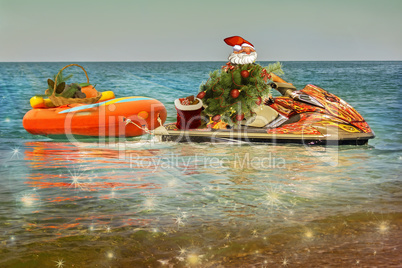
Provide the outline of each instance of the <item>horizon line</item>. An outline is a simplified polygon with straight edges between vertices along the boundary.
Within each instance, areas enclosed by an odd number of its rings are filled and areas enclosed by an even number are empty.
[[[262,62],[268,62],[266,61],[275,62],[279,61],[284,62],[357,62],[355,61],[362,62],[398,62],[402,61],[402,59],[398,60],[382,60],[377,59],[373,60],[261,60],[256,62]],[[226,62],[226,60],[222,61],[208,60],[188,60],[178,61],[160,60],[138,61],[134,60],[132,61],[128,60],[116,61],[109,60],[101,61],[93,60],[89,60],[87,61],[73,61],[75,62],[102,63],[108,62],[112,63],[121,62],[128,62],[126,63],[133,62]],[[62,63],[73,62],[71,61],[63,61],[65,60],[59,61],[1,61],[0,59],[0,63]]]

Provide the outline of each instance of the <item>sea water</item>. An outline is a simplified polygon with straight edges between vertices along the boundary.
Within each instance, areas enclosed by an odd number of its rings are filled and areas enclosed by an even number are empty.
[[[27,133],[22,126],[22,117],[30,109],[29,100],[33,95],[42,94],[47,87],[47,80],[69,63],[0,63],[0,267],[284,267],[353,267],[401,267],[402,182],[401,175],[402,153],[402,126],[400,119],[402,84],[402,62],[283,62],[284,78],[299,89],[310,83],[321,87],[347,101],[366,119],[377,136],[365,146],[315,146],[284,144],[197,144],[160,142],[150,135],[135,138],[106,140],[86,139],[77,141],[52,139]],[[176,117],[174,102],[176,98],[197,94],[200,84],[208,79],[209,72],[220,68],[226,62],[81,62],[91,81],[99,91],[113,90],[117,96],[145,96],[158,99],[167,107],[169,122],[174,122]],[[86,82],[82,69],[71,67],[69,72],[75,74],[70,82]],[[264,67],[271,62],[260,62]]]

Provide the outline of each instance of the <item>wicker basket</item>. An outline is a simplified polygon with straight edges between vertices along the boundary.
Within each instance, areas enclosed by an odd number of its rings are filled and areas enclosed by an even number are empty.
[[[78,103],[91,104],[96,102],[101,98],[102,94],[103,93],[97,92],[97,97],[87,98],[67,98],[60,96],[56,96],[57,78],[60,73],[65,69],[71,66],[77,66],[81,68],[84,72],[86,76],[87,80],[87,83],[89,83],[89,79],[86,70],[81,66],[77,64],[69,64],[61,69],[57,75],[54,82],[54,89],[52,95],[49,96],[49,98],[55,106],[59,106],[64,105]]]

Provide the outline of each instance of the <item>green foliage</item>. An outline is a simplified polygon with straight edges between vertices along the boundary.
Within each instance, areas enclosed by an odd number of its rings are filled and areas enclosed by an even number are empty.
[[[64,90],[61,94],[62,97],[67,98],[72,98],[79,89],[80,91],[80,87],[79,84],[75,83],[73,83],[71,84],[66,86]]]
[[[270,73],[274,73],[278,75],[283,75],[284,73],[282,69],[282,64],[279,62],[275,62],[277,63],[269,64],[266,68],[267,72]]]
[[[57,76],[57,83],[56,90],[56,94],[61,94],[63,91],[65,87],[65,82],[73,76],[72,74],[65,76],[64,77],[63,72],[58,73],[58,74],[53,76],[54,80],[54,81],[50,79],[47,80],[48,84],[48,89],[46,95],[48,96],[52,95],[54,88],[54,84],[56,80],[56,76]]]
[[[245,118],[252,116],[254,109],[258,106],[257,102],[259,97],[263,99],[269,95],[271,89],[269,85],[268,85],[270,81],[264,82],[264,68],[267,73],[283,74],[282,65],[278,62],[265,67],[255,64],[235,65],[233,70],[216,70],[210,74],[209,80],[200,86],[200,92],[204,91],[206,96],[202,99],[205,107],[204,113],[210,116],[221,115],[222,119],[228,124],[232,124],[237,121],[236,116],[244,114]],[[238,98],[233,98],[230,93],[234,88],[240,91]],[[240,72],[245,70],[249,71],[249,77],[242,77]]]

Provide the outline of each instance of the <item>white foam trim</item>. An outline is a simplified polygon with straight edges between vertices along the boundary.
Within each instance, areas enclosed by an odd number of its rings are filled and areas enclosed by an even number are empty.
[[[197,110],[201,108],[202,108],[203,104],[201,99],[197,98],[196,99],[200,102],[194,105],[183,105],[181,104],[179,99],[176,99],[174,102],[176,108],[183,111],[192,111]]]
[[[244,43],[243,42],[242,47],[250,47],[254,49],[254,47],[246,43]]]
[[[236,51],[240,51],[241,50],[241,46],[239,45],[235,45],[234,47],[233,45],[233,50]]]

